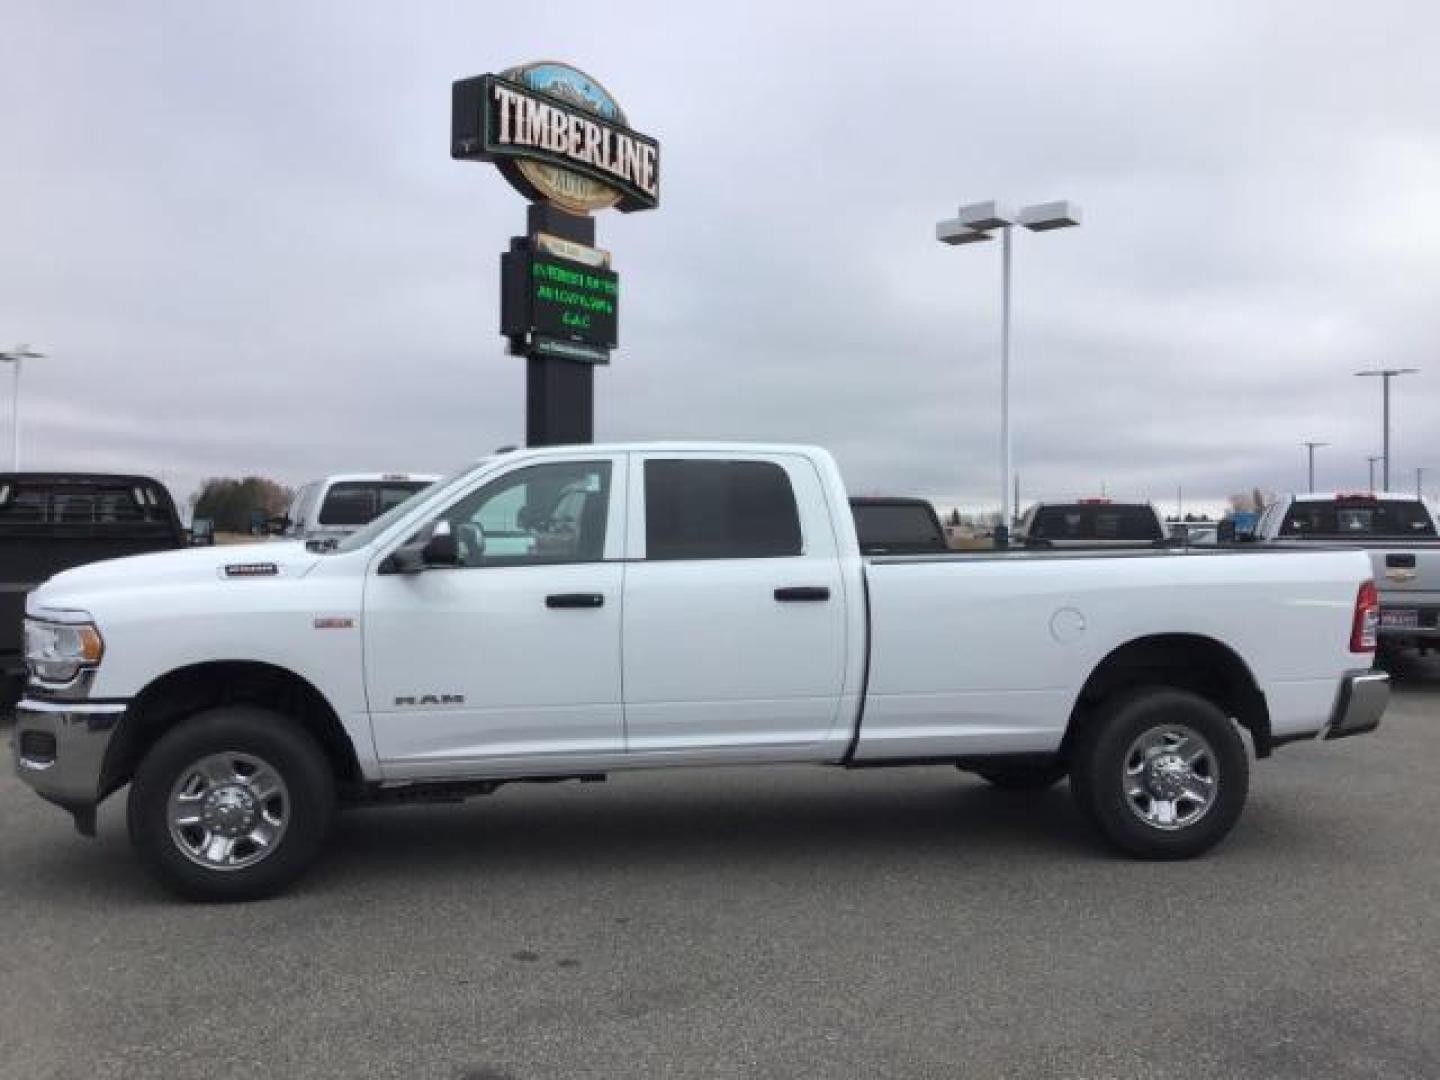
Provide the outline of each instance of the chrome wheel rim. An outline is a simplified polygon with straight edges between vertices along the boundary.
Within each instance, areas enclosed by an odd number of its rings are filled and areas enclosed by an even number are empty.
[[[1200,734],[1183,725],[1167,724],[1145,731],[1131,745],[1124,760],[1122,780],[1126,803],[1137,818],[1148,826],[1165,831],[1177,831],[1190,827],[1203,818],[1214,805],[1220,779],[1218,763],[1212,747]]]
[[[255,755],[238,752],[223,752],[204,756],[182,770],[169,795],[168,824],[173,843],[191,862],[213,871],[241,870],[261,862],[276,850],[288,827],[291,805],[287,786],[276,768]]]

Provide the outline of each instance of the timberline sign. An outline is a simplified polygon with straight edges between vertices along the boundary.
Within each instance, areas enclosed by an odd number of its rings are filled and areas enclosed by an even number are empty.
[[[500,75],[489,74],[456,81],[452,88],[452,158],[493,162],[516,189],[532,201],[548,202],[567,212],[585,214],[614,205],[623,212],[656,208],[659,197],[659,142],[628,127],[623,111],[599,82],[575,68],[551,61],[511,68]]]

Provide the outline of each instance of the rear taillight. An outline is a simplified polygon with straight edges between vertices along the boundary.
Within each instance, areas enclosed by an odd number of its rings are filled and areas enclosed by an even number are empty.
[[[1353,620],[1350,651],[1357,653],[1374,652],[1377,646],[1377,630],[1379,618],[1379,603],[1378,594],[1373,581],[1366,581],[1360,586],[1357,596]]]

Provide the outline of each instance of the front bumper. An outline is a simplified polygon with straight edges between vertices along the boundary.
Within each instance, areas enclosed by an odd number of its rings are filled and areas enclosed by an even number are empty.
[[[1350,671],[1343,676],[1331,718],[1323,732],[1324,739],[1333,739],[1366,733],[1376,729],[1390,698],[1390,682],[1388,674],[1379,670]]]
[[[93,832],[94,810],[100,799],[105,756],[113,734],[127,707],[122,703],[53,702],[24,699],[16,706],[12,742],[18,776],[41,796],[73,813],[82,832],[89,826]]]

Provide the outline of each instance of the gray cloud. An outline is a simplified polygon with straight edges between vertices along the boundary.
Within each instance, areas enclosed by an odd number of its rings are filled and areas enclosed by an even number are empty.
[[[799,439],[833,447],[857,491],[917,491],[971,506],[995,498],[999,244],[951,250],[932,241],[932,224],[965,200],[1074,198],[1086,208],[1082,230],[1016,237],[1016,460],[1028,495],[1119,494],[1216,500],[1254,485],[1288,490],[1303,482],[1302,438],[1323,439],[1321,482],[1358,487],[1379,444],[1378,388],[1350,373],[1380,363],[1428,368],[1396,391],[1396,487],[1412,483],[1414,465],[1440,465],[1440,303],[1440,69],[1431,55],[1440,15],[1424,4],[762,5],[686,10],[674,5],[575,5],[192,4],[118,8],[12,3],[0,52],[7,168],[0,172],[0,333],[53,354],[25,371],[26,465],[133,469],[161,474],[182,498],[204,474],[263,471],[291,481],[348,468],[445,468],[523,436],[523,363],[504,355],[497,332],[497,255],[523,223],[523,203],[489,167],[451,163],[446,152],[450,80],[541,56],[561,56],[598,75],[664,148],[662,209],[599,222],[623,278],[622,349],[597,379],[600,436]]]

